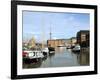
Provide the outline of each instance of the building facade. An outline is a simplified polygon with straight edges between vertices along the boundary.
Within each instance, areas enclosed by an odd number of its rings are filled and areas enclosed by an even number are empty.
[[[64,45],[64,43],[62,39],[57,39],[53,40],[47,40],[47,45],[50,47],[56,47]]]
[[[73,37],[69,39],[59,39],[51,40],[47,40],[47,45],[51,47],[55,47],[64,46],[68,47],[66,46],[71,46],[76,44],[76,39],[77,38]]]
[[[89,35],[89,30],[80,30],[77,34],[77,43],[82,47],[89,47],[89,44],[90,40],[89,42],[90,38],[89,40],[90,33]]]
[[[71,40],[71,46],[75,46],[77,41],[76,37],[73,37],[69,40]]]

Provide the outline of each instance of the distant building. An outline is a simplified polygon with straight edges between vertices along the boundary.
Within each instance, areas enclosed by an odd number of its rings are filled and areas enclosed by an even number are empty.
[[[47,40],[47,45],[50,47],[55,47],[63,45],[63,40],[61,39],[56,39],[52,40]]]
[[[47,40],[47,45],[51,47],[66,46],[71,46],[76,44],[76,39],[77,38],[73,37],[69,39],[57,39]]]
[[[66,47],[69,47],[67,46],[71,47],[71,39],[66,39],[65,42]]]
[[[71,46],[75,46],[75,45],[77,41],[76,37],[72,37],[71,39],[70,37],[71,42]]]
[[[81,47],[89,47],[89,42],[90,38],[89,40],[90,33],[89,35],[89,30],[80,30],[77,34],[77,43],[80,44]]]

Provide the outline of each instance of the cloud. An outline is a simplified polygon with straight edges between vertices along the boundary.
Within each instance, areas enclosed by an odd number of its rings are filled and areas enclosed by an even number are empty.
[[[57,37],[53,37],[52,39],[59,39]]]
[[[37,35],[41,34],[41,33],[36,31],[35,33],[35,31],[31,32],[33,31],[28,32],[28,31],[23,34],[26,34]]]

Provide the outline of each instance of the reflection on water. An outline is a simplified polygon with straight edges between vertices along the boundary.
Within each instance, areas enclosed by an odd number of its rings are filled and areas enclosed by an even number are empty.
[[[32,62],[34,63],[25,64],[24,62],[23,67],[24,68],[36,68],[41,66],[42,62],[41,58],[37,63]]]
[[[90,56],[89,58],[90,54],[89,56],[89,51],[84,51],[86,52],[82,51],[81,50],[81,54],[79,56],[79,61],[80,65],[89,65],[90,63],[89,64],[90,60],[89,62]]]
[[[48,55],[50,56],[44,57],[41,61],[40,59],[37,63],[23,64],[23,68],[39,68],[54,67],[61,67],[74,66],[89,65],[89,50],[87,51],[84,50],[83,52],[81,49],[80,53],[74,53],[70,50],[72,49],[67,49],[64,47],[58,47],[55,49],[55,53]]]

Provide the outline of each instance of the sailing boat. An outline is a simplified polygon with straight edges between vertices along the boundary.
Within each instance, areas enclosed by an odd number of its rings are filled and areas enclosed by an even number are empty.
[[[44,44],[45,44],[45,36],[44,23],[44,18],[42,18],[42,51],[44,56],[48,56],[49,51],[47,46],[46,48]]]
[[[55,48],[50,45],[49,47],[48,45],[49,53],[54,53],[55,49]],[[50,34],[49,32],[50,36],[50,40],[52,40],[52,36],[51,25],[50,26]]]

